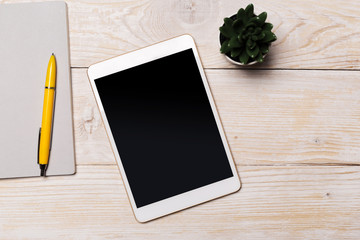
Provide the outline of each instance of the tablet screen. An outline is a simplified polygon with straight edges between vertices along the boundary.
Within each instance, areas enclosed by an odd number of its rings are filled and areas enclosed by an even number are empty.
[[[189,49],[94,80],[118,151],[137,207],[139,208],[155,202],[229,178],[233,176],[225,150],[192,49]]]

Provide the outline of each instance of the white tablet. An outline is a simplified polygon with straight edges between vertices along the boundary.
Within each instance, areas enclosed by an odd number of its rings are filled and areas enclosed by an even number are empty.
[[[236,191],[240,189],[240,182],[217,110],[206,79],[195,44],[191,36],[183,35],[178,37],[95,64],[89,67],[88,74],[90,81],[126,190],[136,218],[139,222],[145,222],[210,200]]]

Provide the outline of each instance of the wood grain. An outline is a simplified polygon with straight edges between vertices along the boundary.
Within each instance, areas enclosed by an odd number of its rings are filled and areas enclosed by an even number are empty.
[[[78,1],[68,0],[69,20],[77,174],[72,176],[41,178],[11,179],[0,181],[0,239],[214,239],[360,239],[360,126],[360,84],[359,80],[360,58],[360,2],[333,0],[324,1],[306,0],[300,2],[293,0],[253,1],[257,13],[267,11],[269,21],[273,23],[278,40],[274,43],[264,64],[253,67],[259,69],[234,69],[219,52],[218,29],[224,17],[232,15],[241,7],[245,7],[251,1],[213,0],[140,0],[136,1],[116,0],[105,1],[95,0]],[[185,33],[191,34],[196,41],[206,72],[242,182],[242,189],[236,193],[145,224],[135,222],[86,74],[86,67],[96,62]],[[44,0],[0,0],[0,3],[29,2],[39,2]],[[329,71],[329,69],[344,69],[357,71]],[[321,69],[325,70],[303,70],[299,69]]]
[[[116,162],[112,151],[110,145],[94,96],[87,76],[86,69],[72,69],[72,75],[73,107],[74,129],[75,138],[76,160],[77,164],[113,164]]]
[[[0,181],[0,239],[43,239],[45,235],[47,239],[165,239],[173,238],[180,239],[305,239],[357,239],[360,233],[360,216],[358,212],[360,205],[360,167],[348,166],[299,166],[295,168],[287,166],[258,166],[254,167],[238,166],[243,185],[239,192],[145,224],[140,224],[135,221],[121,180],[116,165],[108,165],[90,166],[84,165],[78,167],[78,173],[73,176],[41,178],[16,179]]]
[[[360,129],[359,125],[360,115],[360,91],[359,72],[353,71],[314,71],[293,70],[289,71],[269,70],[207,70],[206,72],[231,149],[236,162],[241,165],[276,164],[360,164]],[[75,132],[77,160],[79,164],[100,163],[113,164],[114,160],[110,147],[87,77],[85,69],[73,69],[72,73],[73,81]]]
[[[233,68],[219,52],[218,29],[222,24],[223,18],[234,14],[240,7],[244,7],[252,1],[242,1],[235,3],[231,0],[224,1],[210,0],[202,1],[180,0],[158,1],[139,1],[135,3],[127,1],[114,1],[104,5],[101,1],[89,1],[78,3],[78,1],[69,1],[69,9],[72,50],[72,66],[88,66],[94,62],[111,57],[179,35],[189,32],[195,39],[205,68]],[[314,0],[307,0],[300,2],[275,0],[277,1],[253,1],[257,12],[268,11],[268,20],[274,24],[274,30],[279,39],[273,44],[270,55],[264,64],[257,67],[270,68],[355,69],[360,69],[360,48],[354,46],[360,46],[360,22],[358,13],[360,8],[360,2],[354,1],[345,3],[340,0],[334,0],[321,4]]]
[[[321,69],[360,69],[360,20],[359,16],[360,6],[360,1],[349,1],[333,0],[320,3],[315,0],[305,0],[300,3],[294,0],[284,1],[279,0],[267,1],[256,0],[252,1],[214,0],[177,0],[105,1],[93,0],[83,1],[67,0],[69,11],[69,16],[71,63],[73,67],[86,67],[96,62],[136,49],[186,33],[191,34],[195,39],[205,68],[235,68],[219,52],[218,29],[222,24],[223,18],[232,15],[241,7],[245,7],[248,3],[253,2],[257,14],[265,10],[268,14],[268,20],[274,24],[274,30],[279,39],[273,44],[269,55],[264,64],[256,66],[262,68]],[[28,2],[28,0],[0,0],[0,3],[21,2]]]

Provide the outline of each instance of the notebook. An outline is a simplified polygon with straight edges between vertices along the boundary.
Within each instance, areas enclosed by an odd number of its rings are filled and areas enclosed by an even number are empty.
[[[75,173],[75,163],[71,90],[67,9],[65,2],[47,2],[38,3],[0,4],[0,178],[30,177],[40,175],[40,170],[37,162],[39,129],[41,125],[46,72],[49,59],[52,53],[56,55],[57,68],[56,89],[52,141],[47,176],[73,174]]]

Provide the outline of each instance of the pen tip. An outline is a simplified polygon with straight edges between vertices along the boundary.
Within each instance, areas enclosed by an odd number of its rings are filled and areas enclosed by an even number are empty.
[[[40,176],[46,176],[46,167],[48,167],[44,164],[40,164],[40,168],[41,172],[40,170]]]

